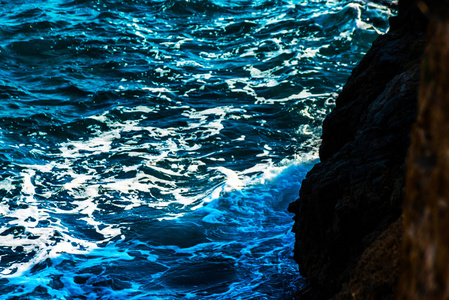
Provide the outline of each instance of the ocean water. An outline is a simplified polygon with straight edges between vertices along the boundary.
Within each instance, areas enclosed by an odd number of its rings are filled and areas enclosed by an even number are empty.
[[[2,0],[0,7],[0,245],[0,299],[287,299],[304,283],[292,258],[294,236],[291,232],[292,216],[285,208],[297,198],[301,180],[317,160],[321,122],[334,105],[335,98],[351,71],[377,36],[388,30],[388,18],[393,12],[387,7],[366,1],[336,0],[155,0],[66,0],[16,1]]]

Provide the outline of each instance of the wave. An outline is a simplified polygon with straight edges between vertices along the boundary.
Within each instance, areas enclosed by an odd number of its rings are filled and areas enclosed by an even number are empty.
[[[21,243],[2,245],[10,254],[5,253],[5,257],[14,259],[22,254],[22,261],[2,270],[2,277],[8,280],[8,286],[22,287],[8,293],[12,296],[24,297],[40,289],[55,297],[80,296],[115,298],[126,298],[147,289],[143,296],[153,296],[161,299],[199,297],[218,299],[230,297],[247,297],[245,291],[254,289],[256,296],[270,295],[272,290],[288,293],[292,291],[292,278],[286,277],[279,281],[263,279],[268,274],[278,274],[282,276],[290,271],[278,271],[293,268],[290,253],[292,249],[293,237],[289,230],[291,226],[291,216],[286,213],[286,207],[297,195],[299,184],[314,161],[299,160],[267,168],[262,165],[238,174],[230,169],[218,168],[219,172],[226,175],[225,182],[214,189],[194,207],[177,218],[170,217],[143,203],[127,204],[128,209],[119,210],[104,206],[104,201],[90,200],[79,194],[78,201],[64,204],[61,196],[57,207],[52,205],[49,197],[44,210],[38,208],[43,202],[39,182],[32,180],[39,170],[24,170],[22,187],[27,195],[26,206],[3,210],[9,217],[16,216],[18,225],[3,231],[4,240],[16,240]],[[66,190],[79,191],[77,184],[85,183],[85,178],[74,182],[67,182]],[[3,190],[16,189],[7,178],[0,185]],[[123,270],[133,270],[137,268],[141,271],[128,274]],[[267,285],[260,286],[266,280]],[[255,172],[260,175],[249,175]]]
[[[73,1],[6,2],[0,8],[0,96],[4,104],[0,117],[0,247],[0,292],[7,297],[119,299],[204,299],[256,298],[270,299],[288,296],[293,287],[302,284],[291,256],[293,241],[291,216],[285,212],[288,203],[295,199],[306,172],[316,161],[322,120],[334,105],[336,94],[374,37],[388,28],[385,19],[392,13],[386,8],[358,1],[256,1],[234,0],[154,1],[77,0]]]

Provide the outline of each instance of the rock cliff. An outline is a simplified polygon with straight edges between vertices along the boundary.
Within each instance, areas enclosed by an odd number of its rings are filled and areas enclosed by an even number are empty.
[[[310,288],[299,299],[328,299],[334,296],[338,299],[387,299],[393,297],[398,275],[397,267],[399,242],[402,234],[400,217],[405,179],[405,157],[410,144],[410,129],[417,117],[417,99],[420,74],[420,60],[424,47],[424,33],[427,26],[426,20],[411,1],[399,1],[398,15],[390,19],[390,31],[376,40],[364,58],[354,70],[336,101],[336,106],[324,121],[319,163],[309,172],[302,184],[299,199],[290,205],[289,211],[295,213],[293,230],[296,235],[294,256],[301,274],[309,280]]]
[[[420,4],[430,21],[426,36],[426,49],[423,56],[418,102],[419,106],[418,120],[413,126],[411,134],[411,145],[407,160],[407,173],[403,215],[404,219],[404,230],[402,259],[402,276],[398,291],[398,299],[421,299],[432,300],[449,299],[449,222],[449,88],[449,1],[429,0]]]

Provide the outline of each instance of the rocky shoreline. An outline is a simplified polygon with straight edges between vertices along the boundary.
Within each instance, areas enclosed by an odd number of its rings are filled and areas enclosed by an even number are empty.
[[[390,29],[388,33],[379,37],[353,72],[336,101],[336,107],[327,117],[323,125],[322,144],[320,148],[320,161],[308,174],[302,183],[299,199],[290,205],[289,211],[295,213],[293,230],[296,235],[294,258],[298,264],[300,272],[309,281],[309,288],[298,295],[298,299],[393,299],[399,276],[399,258],[402,229],[401,217],[405,182],[405,161],[410,142],[410,127],[416,121],[418,89],[420,74],[420,61],[425,46],[424,35],[427,25],[426,19],[411,1],[400,1],[397,16],[390,19]]]

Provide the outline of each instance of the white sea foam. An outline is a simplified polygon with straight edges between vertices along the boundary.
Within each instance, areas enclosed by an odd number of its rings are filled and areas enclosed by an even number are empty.
[[[4,69],[10,79],[2,81],[8,98],[0,121],[5,125],[0,136],[2,172],[0,180],[1,288],[6,288],[6,297],[63,299],[84,297],[92,299],[268,299],[281,296],[299,281],[296,266],[291,257],[293,248],[292,217],[287,211],[288,204],[297,198],[301,180],[316,160],[320,124],[354,63],[360,57],[357,48],[379,32],[370,18],[380,20],[391,13],[387,9],[371,3],[331,1],[284,1],[281,6],[275,1],[166,1],[149,5],[141,1],[109,1],[101,4],[90,2],[82,6],[57,0],[33,5],[23,2],[3,5],[0,9],[7,16],[14,11],[23,14],[5,19],[2,24],[9,33],[0,48],[14,53],[7,58],[19,66],[25,63],[33,71],[32,78]],[[20,43],[28,44],[38,29],[40,35],[31,54]],[[54,61],[49,69],[46,56],[64,58]],[[38,28],[51,23],[52,29]]]

